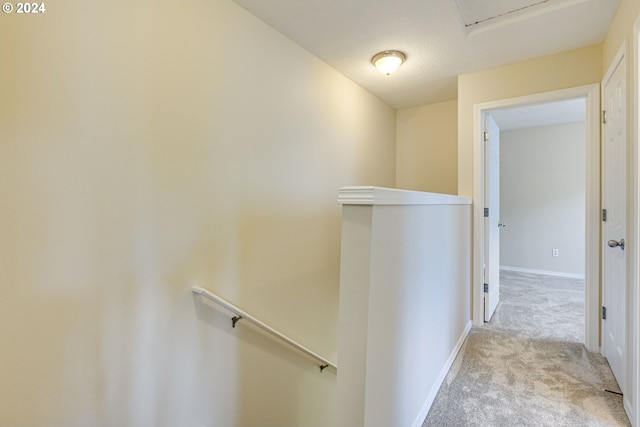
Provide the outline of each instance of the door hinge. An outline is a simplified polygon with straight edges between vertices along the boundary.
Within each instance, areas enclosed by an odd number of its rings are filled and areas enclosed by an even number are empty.
[[[487,217],[488,219],[489,215],[489,208],[484,208],[484,217]]]
[[[602,306],[602,319],[605,320],[606,320],[607,316],[607,310],[605,306]]]
[[[602,209],[602,221],[605,222],[607,221],[607,211],[606,209]]]
[[[608,123],[606,121],[606,111],[604,110],[602,110],[602,123],[604,124]]]
[[[483,134],[483,138],[484,142],[488,142],[490,137],[490,135],[488,131],[485,131]]]
[[[489,291],[488,285],[486,282],[484,285],[484,293],[488,293]]]

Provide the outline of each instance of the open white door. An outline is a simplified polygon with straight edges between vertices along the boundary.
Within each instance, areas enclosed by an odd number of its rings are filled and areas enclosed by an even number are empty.
[[[620,387],[624,391],[626,375],[626,261],[624,242],[626,234],[626,72],[626,59],[623,55],[618,57],[612,68],[605,78],[603,85],[604,122],[603,127],[603,225],[602,229],[603,253],[603,319],[602,332],[603,354],[607,359]]]
[[[500,130],[497,124],[490,114],[487,114],[485,120],[485,138],[485,197],[484,240],[485,244],[484,257],[484,288],[484,321],[489,322],[494,313],[499,301],[499,295],[500,233],[499,229],[500,215],[500,181],[499,177],[500,165],[499,155],[500,151],[499,138]]]

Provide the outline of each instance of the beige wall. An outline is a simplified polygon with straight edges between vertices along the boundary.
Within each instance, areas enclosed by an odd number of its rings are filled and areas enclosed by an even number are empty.
[[[640,13],[640,2],[633,0],[622,0],[611,24],[603,45],[603,75],[606,72],[615,56],[618,52],[623,42],[626,41],[628,52],[632,55],[633,35],[633,25],[635,21]]]
[[[229,317],[194,300],[190,289],[195,283],[207,287],[320,353],[335,359],[339,276],[340,208],[336,201],[341,185],[395,186],[395,111],[230,1],[192,2],[56,2],[41,16],[4,15],[0,29],[0,75],[0,198],[2,205],[0,252],[0,329],[0,426],[41,426],[331,426],[334,418],[335,373],[320,373],[315,364],[245,328],[231,329]]]
[[[439,193],[457,194],[457,159],[458,155],[457,138],[457,99],[398,111],[397,116],[396,163],[396,184],[398,188]]]
[[[586,175],[586,122],[573,123],[505,131],[500,132],[500,220],[508,225],[500,231],[500,266],[570,274],[585,277],[585,201]],[[559,250],[559,257],[553,257],[551,253],[554,248]]]
[[[469,74],[459,76],[458,84],[458,195],[473,196],[473,124],[474,105],[477,104],[590,84],[599,83],[602,77],[602,45],[595,45],[584,48]]]

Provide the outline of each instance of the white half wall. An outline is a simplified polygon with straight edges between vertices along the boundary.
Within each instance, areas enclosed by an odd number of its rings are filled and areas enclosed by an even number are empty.
[[[398,190],[365,187],[342,189],[340,197],[343,208],[340,297],[338,345],[337,427],[404,427],[421,425],[441,384],[470,328],[470,275],[471,203],[469,198]]]
[[[501,221],[508,225],[501,232],[500,265],[508,267],[562,273],[583,277],[585,270],[585,245],[586,127],[584,122],[501,132]],[[558,256],[553,256],[553,249],[558,249]]]

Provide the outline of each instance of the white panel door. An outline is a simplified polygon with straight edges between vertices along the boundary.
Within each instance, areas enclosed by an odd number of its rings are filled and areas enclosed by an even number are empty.
[[[484,218],[485,265],[484,280],[485,286],[484,301],[485,299],[484,318],[485,322],[489,322],[495,311],[499,301],[499,274],[500,234],[499,230],[500,212],[500,179],[499,175],[500,165],[500,150],[499,139],[500,129],[492,116],[487,114],[485,124],[485,209],[488,209],[488,215]]]
[[[626,60],[624,56],[604,82],[603,97],[604,114],[603,135],[603,207],[606,211],[606,219],[603,223],[602,233],[603,247],[603,305],[606,311],[606,318],[603,322],[603,352],[609,363],[620,387],[624,390],[626,371],[626,306],[626,258],[623,243],[626,233]]]

